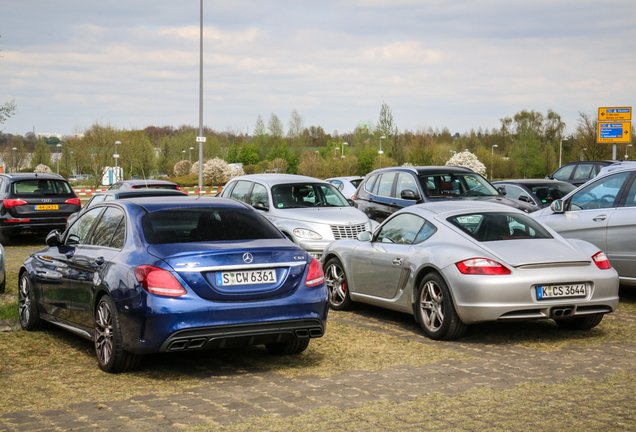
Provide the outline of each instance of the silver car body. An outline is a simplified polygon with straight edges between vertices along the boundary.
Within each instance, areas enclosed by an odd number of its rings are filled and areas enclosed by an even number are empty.
[[[364,177],[354,176],[346,176],[342,177],[336,177],[325,179],[328,183],[334,184],[347,199],[352,199],[356,192],[358,186],[364,179]],[[357,183],[355,184],[351,182]]]
[[[636,162],[622,162],[603,168],[598,176],[571,192],[558,202],[554,202],[552,206],[533,213],[531,216],[558,232],[564,237],[582,239],[592,243],[605,252],[612,265],[616,269],[622,284],[636,286]]]
[[[311,177],[286,174],[256,174],[236,177],[231,180],[224,189],[220,196],[234,198],[253,205],[260,201],[266,204],[266,208],[256,206],[258,210],[284,233],[292,241],[318,259],[320,259],[323,249],[334,240],[345,238],[355,238],[361,231],[372,231],[378,223],[370,221],[366,215],[357,209],[349,205],[336,187],[324,181]],[[296,184],[308,184],[327,185],[342,201],[341,206],[288,208],[278,208],[273,205],[272,187],[283,185],[293,185]],[[260,185],[260,190],[267,192],[267,202],[264,202],[265,196],[261,193],[258,198],[254,198],[254,186],[245,193],[235,193],[235,186],[242,181],[250,182],[254,185]],[[316,238],[310,238],[302,234],[308,230],[317,234]]]
[[[533,238],[479,242],[448,221],[449,217],[480,212],[525,214],[518,210],[491,203],[442,202],[408,207],[396,213],[384,222],[374,234],[372,241],[342,240],[333,243],[325,249],[322,260],[323,264],[336,256],[343,265],[351,300],[417,315],[415,311],[420,283],[430,272],[439,273],[449,288],[459,318],[466,324],[498,320],[552,318],[564,308],[570,308],[574,316],[614,312],[618,302],[618,276],[614,269],[601,270],[593,263],[592,256],[600,251],[596,246],[582,240],[566,240],[550,229],[546,228],[553,238]],[[387,224],[407,213],[423,219],[435,227],[434,233],[420,243],[407,244],[387,243],[377,241]],[[512,271],[507,275],[468,275],[460,273],[455,263],[478,257],[497,261]],[[538,299],[537,286],[569,285],[579,283],[588,286],[587,295],[581,298]]]

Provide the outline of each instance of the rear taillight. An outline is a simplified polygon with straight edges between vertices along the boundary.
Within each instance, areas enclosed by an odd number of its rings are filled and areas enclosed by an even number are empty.
[[[30,221],[30,219],[8,219],[10,220],[5,220],[5,223],[25,223]]]
[[[6,208],[9,208],[21,205],[24,205],[29,204],[26,201],[18,199],[6,199],[3,201],[5,209]]]
[[[79,198],[72,198],[65,200],[66,205],[67,204],[71,204],[74,205],[81,206],[81,203]]]
[[[463,274],[486,275],[506,275],[511,274],[511,271],[506,267],[495,261],[484,258],[472,258],[459,262],[455,264],[459,271]]]
[[[323,270],[318,260],[314,258],[310,263],[305,283],[306,286],[311,287],[317,286],[324,283],[325,281]]]
[[[596,265],[599,269],[610,269],[611,265],[608,259],[605,254],[601,251],[592,256],[592,258]]]
[[[142,265],[135,268],[135,274],[143,289],[150,293],[163,296],[175,297],[187,294],[187,292],[183,287],[176,279],[170,271],[147,265]]]

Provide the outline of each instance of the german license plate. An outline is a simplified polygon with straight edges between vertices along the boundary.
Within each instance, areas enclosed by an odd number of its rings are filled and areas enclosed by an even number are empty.
[[[568,285],[556,285],[538,286],[536,287],[537,293],[538,300],[555,298],[574,297],[583,297],[587,296],[587,288],[586,284],[570,284]]]
[[[247,285],[271,283],[277,283],[276,271],[272,269],[268,270],[253,270],[247,271],[225,272],[220,272],[216,274],[216,281],[218,286]]]
[[[35,210],[58,210],[60,206],[56,205],[35,205]]]

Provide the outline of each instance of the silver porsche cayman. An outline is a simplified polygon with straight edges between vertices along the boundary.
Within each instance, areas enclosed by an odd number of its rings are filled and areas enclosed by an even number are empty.
[[[413,314],[428,337],[439,340],[450,340],[462,336],[468,325],[484,321],[552,318],[563,329],[588,329],[600,324],[604,314],[615,311],[618,303],[618,275],[599,248],[582,240],[566,239],[520,211],[489,203],[445,202],[411,206],[396,213],[372,233],[360,233],[357,240],[341,240],[333,242],[325,249],[322,260],[333,310],[350,309],[356,301]]]

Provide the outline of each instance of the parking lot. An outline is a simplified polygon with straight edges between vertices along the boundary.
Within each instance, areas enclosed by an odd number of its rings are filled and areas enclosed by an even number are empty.
[[[560,330],[551,320],[481,324],[471,327],[465,337],[453,342],[437,342],[424,337],[411,316],[362,305],[352,312],[330,312],[326,337],[312,341],[306,352],[294,357],[274,357],[261,347],[231,350],[147,356],[138,372],[116,375],[104,374],[97,367],[91,342],[51,326],[40,332],[17,331],[15,322],[4,322],[15,330],[0,332],[0,431],[107,430],[127,431],[200,430],[315,430],[319,431],[444,429],[451,430],[499,429],[580,430],[633,430],[636,425],[636,289],[622,286],[619,311],[606,317],[597,328],[581,332]],[[18,266],[25,256],[39,247],[38,239],[7,247],[8,286],[2,304],[15,297]]]

